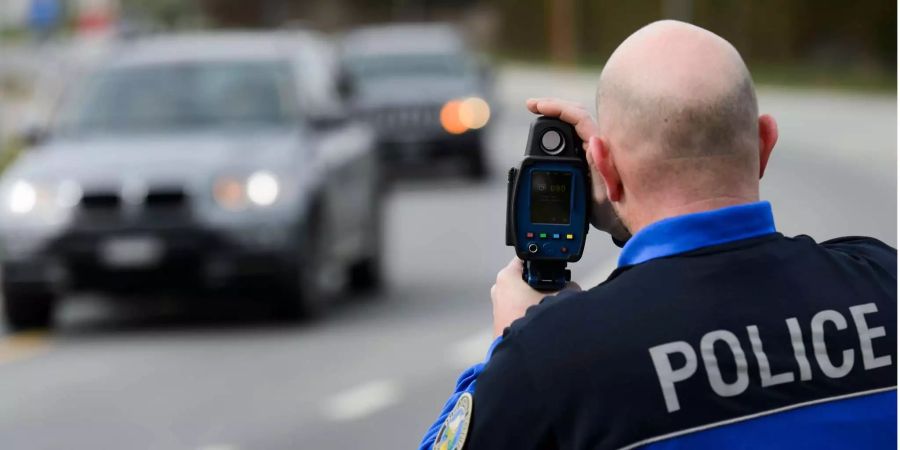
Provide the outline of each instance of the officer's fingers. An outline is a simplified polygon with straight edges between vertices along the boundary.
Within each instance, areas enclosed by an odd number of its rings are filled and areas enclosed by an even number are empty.
[[[510,271],[512,267],[512,262],[510,262],[502,268],[498,273],[497,271],[497,280],[498,282],[503,279],[504,276],[506,276],[506,272]]]
[[[586,145],[590,138],[599,135],[599,129],[590,113],[582,107],[576,107],[568,107],[562,110],[559,117],[560,119],[573,125],[577,133]]]
[[[533,108],[533,112],[552,117],[558,117],[562,120],[575,125],[581,117],[590,115],[583,106],[575,102],[550,98],[543,98],[534,100]]]
[[[493,284],[490,290],[490,294],[492,302],[494,302],[496,301],[496,297],[497,289],[498,289],[497,284]]]
[[[593,120],[593,118],[589,115],[575,125],[576,132],[583,142],[582,145],[586,152],[589,148],[588,144],[591,137],[595,137],[599,136],[599,128]]]
[[[575,128],[576,132],[586,145],[590,138],[599,135],[599,130],[593,118],[587,110],[580,104],[573,102],[556,99],[530,99],[528,103],[529,109],[533,112],[542,114],[547,116],[556,117],[565,122],[572,124]]]
[[[501,285],[508,283],[516,279],[521,277],[522,269],[522,262],[515,256],[507,265],[498,272],[496,279],[496,284]]]
[[[561,113],[562,110],[568,107],[577,107],[576,103],[570,101],[548,97],[543,97],[539,98],[531,98],[526,101],[526,107],[532,112],[536,114],[541,114],[553,117],[558,117]]]
[[[572,105],[581,107],[581,104],[575,101],[563,99],[555,97],[533,97],[526,100],[526,103],[540,103],[547,104],[568,105]]]
[[[558,115],[558,111],[556,114],[551,114],[554,110],[556,111],[560,110],[563,103],[572,103],[567,101],[550,97],[541,97],[537,98],[530,98],[526,100],[526,106],[532,113],[548,115],[554,116]]]

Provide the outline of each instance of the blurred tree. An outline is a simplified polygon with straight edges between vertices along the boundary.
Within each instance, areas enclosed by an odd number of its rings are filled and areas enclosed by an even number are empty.
[[[175,23],[179,16],[199,9],[208,16],[214,25],[222,27],[274,27],[295,23],[328,30],[362,24],[395,21],[451,20],[466,23],[472,11],[498,22],[496,49],[510,56],[538,60],[602,62],[621,41],[640,26],[661,18],[676,18],[694,23],[726,37],[751,63],[814,65],[818,67],[859,67],[867,70],[896,71],[897,1],[892,0],[632,0],[625,2],[614,0],[266,0],[251,1],[241,0],[162,0],[151,2],[140,0],[123,0],[126,4],[139,5],[166,24]]]
[[[456,11],[463,15],[466,9],[477,6],[479,2],[475,0],[345,0],[341,1],[329,0],[261,0],[250,2],[243,0],[197,0],[217,25],[228,27],[278,27],[290,23],[305,23],[311,27],[328,29],[357,24],[393,21],[425,21],[445,19],[448,11]]]
[[[576,55],[576,41],[575,37],[578,26],[575,14],[575,0],[547,0],[548,7],[550,11],[548,24],[551,59],[557,63],[570,63],[574,62]]]
[[[183,28],[195,28],[203,23],[203,12],[199,4],[195,1],[171,0],[156,0],[152,1],[140,0],[121,0],[122,16],[136,28],[161,28],[171,30]]]
[[[265,16],[264,12],[268,7],[270,0],[263,0],[250,2],[242,0],[198,0],[201,7],[210,17],[213,24],[222,27],[238,27],[242,28],[251,27],[258,27],[266,25],[264,20]]]
[[[560,58],[559,52],[577,51],[576,58],[583,61],[598,62],[603,61],[619,42],[642,25],[664,18],[674,18],[691,22],[717,33],[732,42],[747,59],[756,62],[779,64],[799,63],[821,65],[855,65],[895,71],[896,64],[897,2],[892,0],[634,0],[627,2],[612,0],[568,0],[561,2],[534,0],[492,0],[501,20],[500,45],[506,54],[534,59],[567,60],[568,56]],[[572,31],[576,37],[573,44],[560,47],[560,30]],[[549,16],[558,18],[558,11],[567,9],[570,3],[575,11],[565,19],[543,20]],[[568,28],[557,20],[566,21],[571,24]]]

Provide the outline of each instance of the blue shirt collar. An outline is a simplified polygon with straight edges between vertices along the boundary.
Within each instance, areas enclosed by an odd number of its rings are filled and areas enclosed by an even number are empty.
[[[766,201],[745,204],[669,218],[648,225],[627,241],[620,254],[618,262],[619,267],[634,265],[654,259],[691,251],[700,248],[770,234],[776,232],[770,203]]]

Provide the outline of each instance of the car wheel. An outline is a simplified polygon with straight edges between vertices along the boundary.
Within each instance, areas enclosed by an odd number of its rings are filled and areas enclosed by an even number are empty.
[[[304,242],[293,257],[294,261],[281,283],[282,289],[279,301],[279,312],[282,317],[293,320],[300,319],[314,319],[322,316],[336,297],[336,293],[333,264],[328,261],[324,251],[325,238],[320,232],[323,228],[316,214],[311,221],[309,226],[304,234]]]
[[[3,310],[6,322],[10,328],[16,331],[37,328],[49,328],[52,324],[55,301],[53,294],[46,292],[29,292],[4,286],[2,294]]]
[[[480,140],[473,146],[471,153],[468,154],[467,165],[467,175],[470,179],[477,180],[482,180],[486,178],[488,174],[488,170],[485,152],[484,151],[483,145]]]
[[[383,219],[382,192],[375,191],[374,196],[373,216],[368,228],[368,234],[372,236],[373,242],[369,245],[370,253],[358,260],[348,268],[348,279],[350,288],[355,292],[361,293],[375,291],[382,287],[383,281],[383,265],[382,261],[383,249],[383,228],[382,223]]]
[[[349,270],[349,279],[351,288],[356,292],[370,292],[377,291],[382,285],[383,279],[381,259],[379,255],[367,257],[351,266]]]

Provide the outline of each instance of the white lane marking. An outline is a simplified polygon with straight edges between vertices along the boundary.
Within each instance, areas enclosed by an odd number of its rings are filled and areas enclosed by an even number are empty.
[[[473,334],[466,338],[454,344],[451,348],[448,358],[453,365],[459,367],[468,367],[484,360],[488,349],[494,338],[493,333],[490,329],[486,329]]]
[[[374,413],[398,402],[401,396],[401,389],[397,382],[390,380],[373,380],[339,393],[327,400],[323,406],[323,413],[329,419],[335,421],[348,421],[358,419]]]

